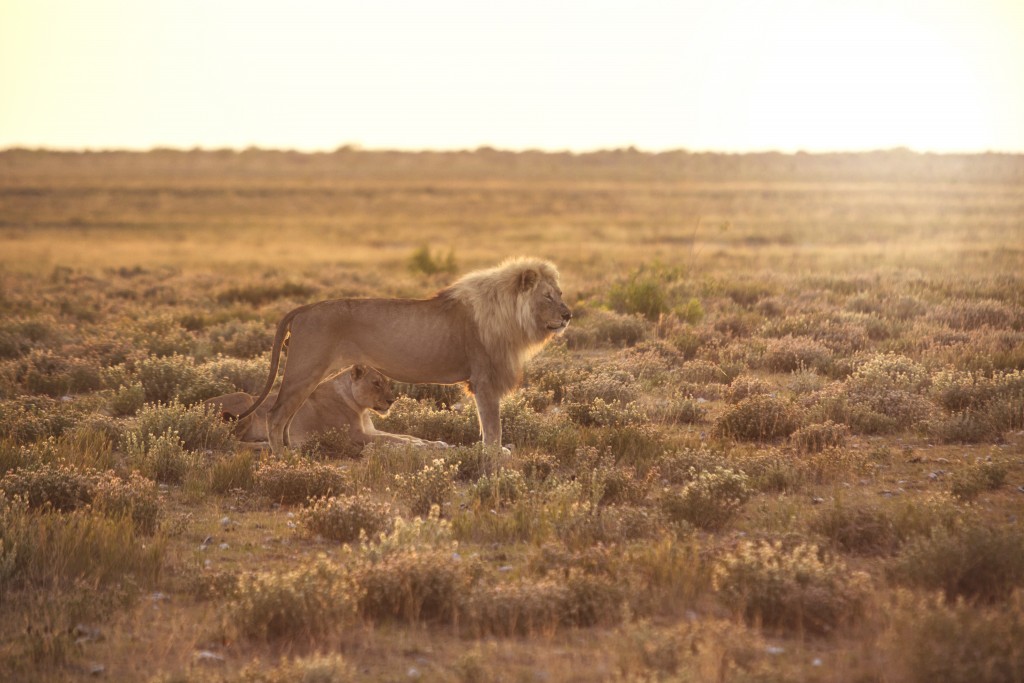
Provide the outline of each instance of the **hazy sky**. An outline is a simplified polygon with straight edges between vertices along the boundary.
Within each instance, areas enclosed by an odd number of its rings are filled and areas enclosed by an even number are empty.
[[[240,0],[1,0],[0,5],[0,147],[39,146],[63,148],[260,147],[330,150],[347,143],[374,148],[526,148],[586,150],[634,145],[645,150],[853,150],[901,146],[934,151],[1024,150],[1024,0],[633,0],[605,1],[363,0]]]

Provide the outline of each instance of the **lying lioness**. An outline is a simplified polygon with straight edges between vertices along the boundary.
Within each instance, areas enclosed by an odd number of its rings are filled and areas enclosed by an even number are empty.
[[[315,434],[334,428],[348,434],[354,443],[364,445],[374,440],[406,443],[419,446],[448,447],[445,442],[423,440],[412,436],[378,431],[374,426],[370,416],[370,410],[383,414],[387,412],[395,400],[390,381],[375,369],[360,365],[355,365],[337,376],[319,385],[297,411],[291,426],[292,444],[298,446]],[[266,442],[268,438],[267,414],[276,399],[275,391],[266,403],[254,412],[236,422],[233,433],[243,442]],[[254,397],[245,392],[237,392],[208,399],[205,404],[214,407],[230,420],[254,405]]]

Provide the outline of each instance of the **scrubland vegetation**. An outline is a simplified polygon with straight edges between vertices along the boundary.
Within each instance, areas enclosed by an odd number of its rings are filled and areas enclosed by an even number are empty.
[[[4,680],[273,681],[1021,681],[1024,675],[1024,161],[1020,156],[923,156],[901,151],[862,155],[647,155],[628,150],[579,156],[532,153],[397,154],[344,149],[323,156],[253,151],[60,154],[14,150],[0,153],[0,678]],[[279,458],[246,448],[200,402],[220,393],[261,388],[276,320],[296,304],[342,296],[425,296],[466,271],[519,252],[556,261],[575,318],[568,330],[529,364],[523,387],[501,404],[507,455],[480,449],[473,406],[458,387],[409,386],[378,427],[456,445],[444,451],[374,443],[361,451],[333,432]]]

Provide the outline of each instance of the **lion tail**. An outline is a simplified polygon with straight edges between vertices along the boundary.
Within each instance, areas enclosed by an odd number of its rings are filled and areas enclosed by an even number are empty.
[[[266,383],[261,393],[256,399],[253,405],[237,416],[226,413],[222,416],[227,421],[235,421],[239,421],[247,417],[258,409],[264,402],[270,393],[276,379],[280,363],[281,353],[286,339],[290,331],[290,327],[293,320],[299,313],[305,310],[309,306],[301,306],[287,313],[281,320],[278,325],[272,349],[269,373]]]

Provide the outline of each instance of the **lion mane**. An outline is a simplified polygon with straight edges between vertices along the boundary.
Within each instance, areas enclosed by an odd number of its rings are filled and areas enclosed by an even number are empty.
[[[557,268],[547,260],[517,256],[493,268],[471,272],[428,299],[337,299],[300,306],[286,314],[277,326],[267,383],[254,405],[237,417],[243,419],[257,409],[269,396],[277,374],[283,347],[288,342],[287,363],[276,401],[268,413],[268,436],[273,451],[289,445],[288,427],[297,410],[319,384],[356,363],[379,369],[385,376],[405,383],[466,384],[476,401],[484,445],[501,445],[499,400],[520,382],[524,363],[553,336],[564,331],[573,315],[562,299]]]

